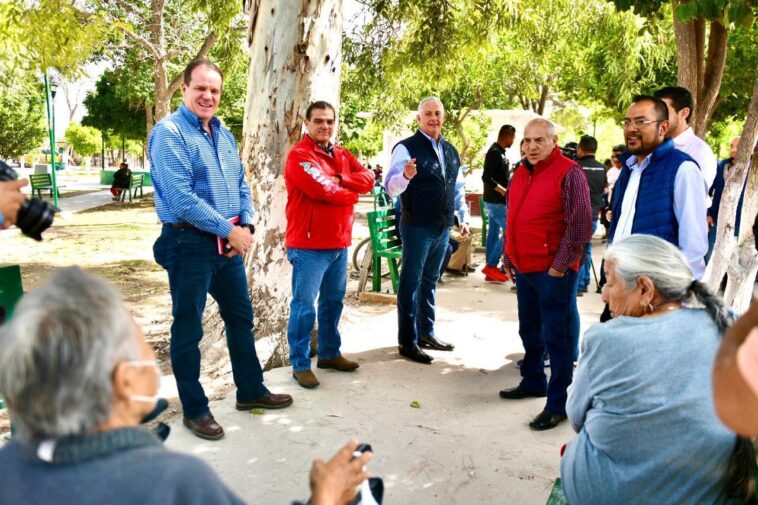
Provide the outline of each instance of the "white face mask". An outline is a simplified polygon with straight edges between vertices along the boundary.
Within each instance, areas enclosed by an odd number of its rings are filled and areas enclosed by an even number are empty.
[[[139,367],[153,367],[156,373],[158,385],[160,383],[162,375],[156,361],[154,360],[130,360],[125,362],[128,366]],[[152,396],[135,394],[129,397],[133,401],[156,404],[160,398],[160,397],[156,395]]]

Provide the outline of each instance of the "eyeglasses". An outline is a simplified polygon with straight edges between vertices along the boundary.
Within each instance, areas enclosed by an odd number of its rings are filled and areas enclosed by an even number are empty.
[[[631,120],[625,119],[619,123],[624,128],[629,128],[633,126],[636,128],[640,128],[648,124],[657,123],[663,122],[660,120],[655,120],[639,119]]]

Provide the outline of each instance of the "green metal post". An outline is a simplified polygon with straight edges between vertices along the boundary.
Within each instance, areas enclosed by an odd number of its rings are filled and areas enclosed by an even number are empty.
[[[46,103],[48,122],[48,129],[50,145],[51,159],[51,173],[53,188],[53,199],[55,207],[59,207],[56,168],[55,136],[53,110],[54,103],[52,103],[49,82],[47,74],[45,73],[44,78]]]

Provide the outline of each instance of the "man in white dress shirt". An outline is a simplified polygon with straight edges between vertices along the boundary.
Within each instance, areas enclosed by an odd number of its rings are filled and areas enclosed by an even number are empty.
[[[717,168],[717,160],[711,149],[705,141],[695,135],[694,131],[689,123],[694,111],[693,97],[688,89],[676,86],[671,86],[660,89],[653,95],[663,100],[668,106],[670,127],[667,136],[673,140],[676,148],[690,155],[697,163],[703,175],[708,192],[716,176]]]
[[[645,95],[635,97],[622,123],[627,150],[631,155],[626,162],[616,183],[609,242],[620,240],[632,234],[648,234],[660,237],[678,246],[686,257],[696,279],[701,279],[705,269],[704,257],[708,249],[706,214],[707,210],[705,184],[702,174],[691,156],[675,148],[671,139],[666,137],[669,127],[667,106],[661,99]]]

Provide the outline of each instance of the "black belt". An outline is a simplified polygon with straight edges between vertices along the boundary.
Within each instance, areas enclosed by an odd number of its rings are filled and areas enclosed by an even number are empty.
[[[216,235],[212,233],[204,231],[189,223],[185,222],[179,223],[164,223],[164,225],[175,228],[191,229],[199,233],[211,236],[216,238]]]

